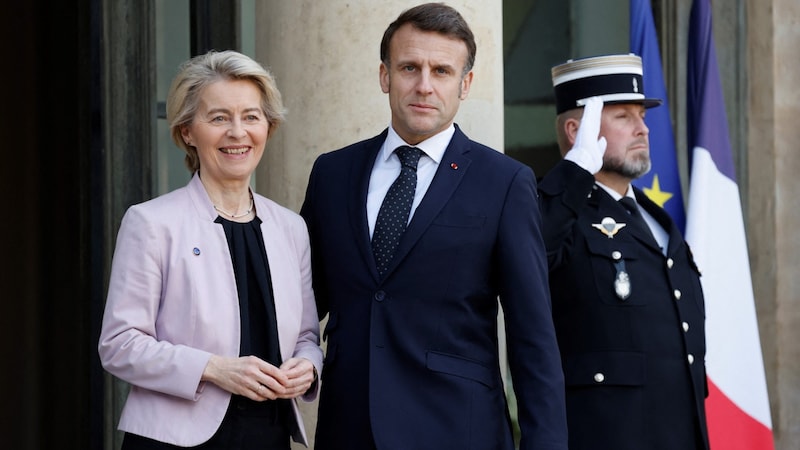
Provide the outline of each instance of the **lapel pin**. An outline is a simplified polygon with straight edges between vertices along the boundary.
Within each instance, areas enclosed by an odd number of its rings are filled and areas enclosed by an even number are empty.
[[[454,162],[450,164],[450,166],[453,170],[457,170],[458,169],[458,165]]]
[[[613,218],[609,217],[604,217],[600,224],[592,224],[593,227],[599,230],[609,238],[613,238],[616,233],[621,229],[627,225],[624,223],[617,223]]]

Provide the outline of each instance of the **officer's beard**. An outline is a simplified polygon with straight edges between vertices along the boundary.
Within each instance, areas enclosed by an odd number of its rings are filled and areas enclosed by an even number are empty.
[[[602,170],[606,172],[610,172],[618,174],[630,179],[636,179],[649,172],[652,166],[648,151],[641,151],[630,155],[627,153],[621,158],[609,156],[608,154],[604,155],[603,165]]]

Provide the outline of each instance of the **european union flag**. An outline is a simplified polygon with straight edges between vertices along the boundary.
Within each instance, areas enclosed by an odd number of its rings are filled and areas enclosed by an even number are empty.
[[[642,57],[644,90],[646,97],[663,99],[662,106],[648,109],[645,122],[650,130],[650,154],[653,166],[649,173],[633,181],[634,185],[644,190],[649,198],[666,210],[681,231],[685,228],[685,213],[677,160],[677,153],[670,115],[661,63],[661,59],[652,12],[649,0],[630,0],[630,42],[631,52]]]

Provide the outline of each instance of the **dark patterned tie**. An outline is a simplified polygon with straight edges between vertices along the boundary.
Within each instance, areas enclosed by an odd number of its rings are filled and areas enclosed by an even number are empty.
[[[407,225],[411,208],[414,198],[417,181],[417,165],[422,152],[418,148],[402,146],[394,150],[401,162],[401,172],[388,191],[379,210],[372,239],[372,247],[379,274],[383,275],[393,256],[400,239]]]

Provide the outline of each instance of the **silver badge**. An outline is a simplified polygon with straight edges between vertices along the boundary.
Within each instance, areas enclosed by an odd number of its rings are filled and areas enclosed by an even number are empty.
[[[614,286],[616,295],[622,300],[626,300],[629,296],[631,291],[631,286],[629,276],[627,272],[623,271],[618,271],[616,278],[614,282]]]

